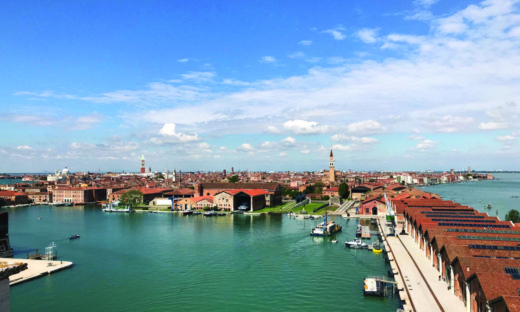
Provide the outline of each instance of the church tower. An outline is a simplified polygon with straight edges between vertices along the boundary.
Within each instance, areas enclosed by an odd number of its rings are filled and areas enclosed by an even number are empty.
[[[145,160],[144,155],[142,155],[141,160],[140,173],[143,174],[144,174],[146,169],[145,168]]]
[[[330,152],[329,169],[329,180],[331,183],[335,182],[336,179],[335,174],[334,157],[333,156],[332,147]]]

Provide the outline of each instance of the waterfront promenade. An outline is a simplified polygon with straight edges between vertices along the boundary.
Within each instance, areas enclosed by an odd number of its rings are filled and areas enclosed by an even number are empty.
[[[389,258],[394,260],[390,262],[395,273],[397,265],[400,269],[398,275],[395,276],[399,289],[403,289],[400,296],[407,301],[406,311],[427,312],[442,311],[451,312],[467,312],[466,308],[461,300],[454,295],[447,287],[444,281],[439,281],[439,272],[432,266],[430,262],[424,255],[424,251],[420,250],[409,235],[400,235],[396,237],[392,236],[385,237],[385,245],[389,250]],[[379,218],[380,229],[383,235],[387,232],[384,218]]]

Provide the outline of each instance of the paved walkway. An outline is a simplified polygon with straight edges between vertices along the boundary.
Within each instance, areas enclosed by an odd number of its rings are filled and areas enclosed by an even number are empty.
[[[430,260],[426,258],[424,251],[420,250],[413,240],[409,235],[402,235],[398,237],[386,237],[386,242],[392,250],[396,258],[394,261],[398,264],[403,276],[401,277],[407,290],[406,295],[408,294],[417,312],[433,312],[437,311],[456,312],[466,312],[466,308],[461,300],[454,295],[447,287],[446,283],[438,279],[439,273],[431,264]],[[386,232],[385,223],[384,219],[379,219],[384,232]],[[392,258],[390,252],[388,257]]]
[[[420,250],[418,246],[409,235],[403,235],[399,237],[402,243],[412,255],[416,263],[419,267],[423,275],[426,279],[431,289],[439,300],[445,311],[465,312],[466,308],[463,302],[450,290],[448,290],[447,285],[444,281],[438,281],[439,272],[432,265],[430,260],[425,255],[424,250]]]

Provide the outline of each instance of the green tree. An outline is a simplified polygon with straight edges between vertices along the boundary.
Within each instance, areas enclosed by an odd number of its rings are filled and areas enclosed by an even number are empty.
[[[347,183],[344,182],[340,184],[338,188],[338,192],[340,197],[345,198],[345,199],[349,197],[350,193],[349,188]]]
[[[314,193],[319,194],[321,194],[323,190],[324,186],[324,183],[320,181],[319,181],[315,183],[314,188]]]
[[[155,179],[164,179],[164,178],[163,174],[159,174],[155,176]]]
[[[235,175],[233,176],[229,178],[228,177],[228,182],[233,183],[235,183],[241,180],[239,178],[237,175]]]
[[[315,189],[314,185],[308,185],[303,192],[305,194],[309,194],[314,193]]]
[[[514,223],[519,223],[520,221],[520,213],[519,211],[515,209],[512,209],[506,214],[505,219],[506,221],[510,221]]]
[[[300,196],[300,192],[297,190],[292,190],[292,192],[291,190],[289,194],[293,199],[296,198],[299,194]]]
[[[143,201],[143,193],[138,190],[130,190],[121,195],[121,196],[119,200],[121,205],[126,206],[132,206],[132,207],[137,205]]]

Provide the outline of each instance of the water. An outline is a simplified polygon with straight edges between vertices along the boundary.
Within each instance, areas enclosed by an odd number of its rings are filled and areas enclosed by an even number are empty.
[[[27,250],[34,248],[42,250],[52,241],[57,242],[59,258],[75,262],[74,268],[34,280],[11,288],[11,311],[164,311],[168,310],[197,311],[288,311],[335,310],[394,312],[398,306],[398,298],[385,298],[363,297],[363,277],[375,275],[384,276],[388,269],[381,256],[366,250],[350,250],[342,243],[353,238],[358,221],[336,218],[337,222],[343,226],[343,232],[337,234],[338,244],[331,244],[331,238],[309,237],[310,230],[318,221],[298,220],[278,215],[261,216],[235,215],[222,217],[184,216],[158,213],[108,214],[95,207],[62,207],[36,206],[9,209],[11,243],[15,250],[15,257],[25,257]],[[69,241],[68,236],[77,233],[82,234],[80,239]]]
[[[423,190],[439,194],[443,200],[451,200],[471,207],[483,212],[487,213],[491,216],[497,216],[503,221],[507,212],[512,209],[520,210],[520,173],[498,173],[494,175],[496,179],[492,180],[475,181],[471,182],[450,184],[443,184],[425,187],[420,188]],[[491,204],[491,209],[486,208]]]

